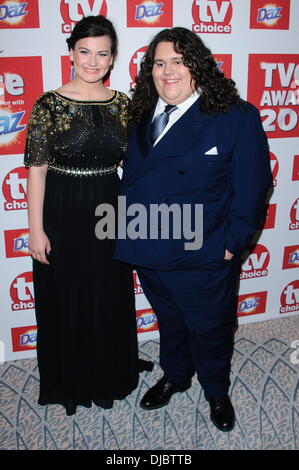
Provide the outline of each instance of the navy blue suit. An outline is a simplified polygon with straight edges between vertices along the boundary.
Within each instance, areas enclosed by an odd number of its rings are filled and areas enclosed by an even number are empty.
[[[137,202],[149,208],[151,204],[192,204],[203,204],[203,245],[199,250],[185,250],[186,239],[118,239],[115,258],[135,266],[148,299],[157,314],[160,333],[160,356],[161,366],[170,382],[175,383],[186,381],[196,371],[201,384],[209,395],[217,396],[227,393],[229,382],[230,358],[232,351],[232,333],[235,315],[236,284],[238,276],[238,259],[255,234],[264,213],[266,195],[272,181],[267,141],[257,109],[244,101],[232,105],[227,113],[202,114],[197,100],[153,148],[149,141],[148,132],[152,115],[147,116],[130,130],[120,194],[126,197],[127,207]],[[232,261],[223,260],[226,249],[235,255]],[[209,154],[209,150],[216,147],[217,151]]]

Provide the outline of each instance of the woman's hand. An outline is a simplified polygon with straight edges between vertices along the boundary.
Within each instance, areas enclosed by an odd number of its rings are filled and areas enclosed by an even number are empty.
[[[29,253],[32,257],[34,259],[44,264],[50,264],[46,257],[50,253],[51,249],[51,245],[49,240],[47,236],[44,231],[30,231],[29,234],[29,242],[28,240]]]

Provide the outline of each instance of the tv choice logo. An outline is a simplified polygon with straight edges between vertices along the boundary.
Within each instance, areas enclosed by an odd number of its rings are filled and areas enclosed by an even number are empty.
[[[280,313],[291,313],[299,310],[299,280],[295,280],[291,282],[282,290],[280,301],[281,302]]]
[[[32,273],[28,271],[21,274],[16,277],[12,282],[10,288],[10,295],[12,302],[11,307],[13,311],[16,311],[32,309],[35,307],[34,296],[34,291]]]
[[[138,333],[142,333],[154,331],[158,330],[158,326],[157,319],[155,314],[151,308],[146,308],[148,309],[137,310],[136,314],[137,332]]]
[[[256,244],[244,253],[244,261],[242,265],[240,276],[240,280],[268,276],[268,267],[270,259],[270,254],[268,249],[264,246],[260,244]]]
[[[289,230],[298,230],[299,228],[299,198],[297,198],[293,204],[290,211],[290,219],[291,221],[289,225]]]
[[[294,155],[293,164],[292,180],[294,181],[298,181],[299,179],[299,155]]]
[[[260,314],[265,313],[266,309],[267,295],[267,291],[258,292],[254,293],[240,295],[238,298],[237,316],[240,317],[251,315]]]
[[[14,328],[11,329],[12,341],[12,346],[13,352],[28,351],[36,349],[37,331],[36,324],[31,326],[27,326]]]
[[[38,0],[23,1],[19,0],[0,0],[0,29],[21,28],[39,28],[39,21]]]
[[[192,31],[196,33],[213,33],[230,34],[232,29],[231,24],[233,9],[231,1],[221,0],[194,0],[192,6],[192,14],[194,23],[192,26]]]
[[[260,230],[268,229],[272,229],[275,227],[276,213],[277,208],[277,204],[267,204],[266,217],[265,221],[261,224]]]
[[[127,0],[127,27],[173,27],[173,0],[165,0],[162,2],[155,0],[151,1],[147,0]]]
[[[3,181],[2,188],[4,199],[4,210],[7,211],[18,210],[22,210],[27,209],[27,180],[28,170],[24,167],[17,167],[9,172],[5,177]]]
[[[135,81],[137,76],[139,73],[140,69],[140,65],[146,51],[147,51],[148,47],[149,46],[142,46],[134,52],[129,63],[129,71],[132,81],[130,84],[130,88],[134,88],[136,85]]]
[[[299,137],[298,107],[299,103],[299,54],[249,54],[248,100],[257,106],[260,112],[263,122],[263,127],[269,138],[294,137]]]
[[[140,283],[137,272],[134,271],[133,274],[134,287],[134,291],[135,295],[142,294],[143,294],[143,289]]]
[[[100,14],[107,17],[108,8],[107,7],[107,0],[61,0],[60,7],[61,16],[63,21],[62,26],[62,33],[71,33],[75,26],[77,22],[83,18],[91,15],[96,16]]]
[[[284,252],[282,268],[283,269],[299,268],[299,245],[295,245],[291,246],[287,246],[284,248]]]
[[[276,186],[277,184],[277,177],[279,169],[279,163],[277,158],[272,152],[268,152],[270,153],[270,162],[272,174],[273,182],[273,186]]]
[[[250,29],[289,29],[290,4],[290,0],[279,0],[274,3],[264,0],[251,0],[250,23]]]
[[[6,258],[10,258],[19,257],[29,256],[28,247],[28,239],[29,233],[28,229],[17,229],[13,230],[4,230],[5,243],[6,253]]]

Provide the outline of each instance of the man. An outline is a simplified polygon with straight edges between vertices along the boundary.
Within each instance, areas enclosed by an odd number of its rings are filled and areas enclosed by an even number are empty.
[[[234,410],[228,395],[231,356],[233,351],[233,335],[236,318],[236,288],[238,277],[240,256],[256,231],[263,216],[266,194],[272,182],[267,141],[256,108],[240,99],[232,81],[225,78],[218,68],[210,52],[196,34],[184,28],[177,27],[162,31],[152,40],[142,62],[130,110],[130,118],[133,123],[129,138],[122,182],[121,194],[126,197],[126,205],[142,204],[148,211],[153,204],[184,207],[188,204],[194,211],[197,204],[203,204],[203,244],[196,249],[186,245],[187,236],[167,238],[163,237],[129,237],[117,241],[116,258],[135,266],[144,291],[157,316],[160,335],[160,363],[165,376],[145,394],[140,404],[143,409],[152,410],[166,405],[174,393],[188,390],[195,371],[210,405],[212,422],[222,431],[233,430],[235,419]],[[174,233],[176,220],[175,215],[170,223],[170,234]],[[199,227],[194,212],[191,218],[192,227]],[[163,225],[157,228],[163,232]]]

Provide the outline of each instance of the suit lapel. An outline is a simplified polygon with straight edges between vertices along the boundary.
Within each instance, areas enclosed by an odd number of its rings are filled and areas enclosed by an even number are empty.
[[[201,132],[209,125],[214,116],[201,113],[198,107],[198,102],[196,101],[183,115],[179,120],[175,122],[172,126],[159,142],[153,148],[149,139],[149,127],[152,119],[152,115],[140,122],[137,128],[137,141],[140,151],[145,158],[142,160],[141,164],[132,171],[131,177],[138,177],[160,163],[165,159],[171,155],[176,155],[185,153],[186,149],[192,142],[194,136],[198,135],[199,140]]]
[[[137,128],[137,139],[139,148],[143,156],[143,157],[147,157],[148,154],[151,149],[152,145],[149,136],[149,131],[150,125],[152,120],[153,112],[148,116],[144,117],[139,124]]]

